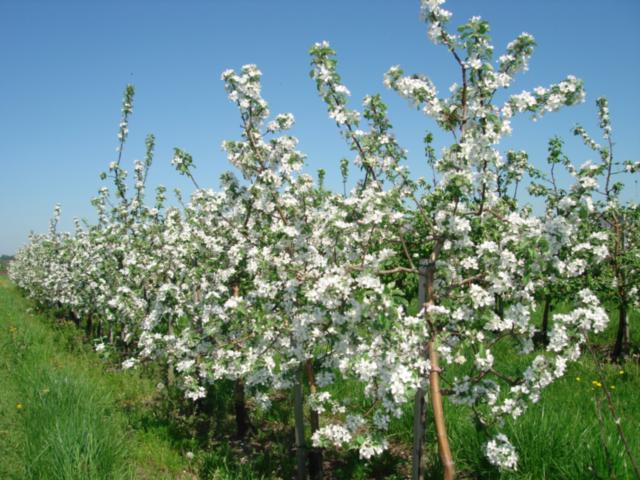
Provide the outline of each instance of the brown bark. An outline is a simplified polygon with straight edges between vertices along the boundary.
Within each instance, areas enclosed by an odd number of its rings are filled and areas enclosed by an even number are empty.
[[[432,340],[429,344],[429,356],[431,365],[430,378],[430,386],[431,400],[438,443],[439,456],[444,470],[444,480],[453,480],[455,477],[455,469],[447,435],[442,398],[439,381],[440,377],[440,371],[438,361],[438,355],[435,343]]]
[[[414,401],[413,445],[412,448],[412,480],[423,480],[425,471],[424,448],[426,416],[425,393],[424,389],[420,387],[416,390]],[[426,260],[421,260],[419,267],[418,301],[420,310],[426,305],[427,287],[427,273],[428,265]]]
[[[438,360],[438,354],[435,343],[437,336],[437,331],[430,321],[428,314],[425,311],[425,317],[430,333],[430,340],[427,344],[425,353],[428,357],[430,364],[429,381],[430,399],[433,411],[439,454],[444,473],[444,480],[453,480],[455,476],[454,463],[449,444],[445,421],[442,396],[440,385],[440,370]],[[413,479],[421,480],[424,475],[423,455],[424,413],[420,407],[420,394],[423,399],[423,392],[417,391],[415,400],[414,415],[421,416],[418,422],[414,417]],[[425,260],[420,261],[419,280],[419,300],[425,308],[434,304],[435,297],[433,288],[435,271],[435,264],[439,251],[439,246],[436,246],[429,262]]]

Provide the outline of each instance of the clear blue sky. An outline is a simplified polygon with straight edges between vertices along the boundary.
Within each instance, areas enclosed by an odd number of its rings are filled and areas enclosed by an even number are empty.
[[[175,145],[192,153],[197,164],[196,177],[202,185],[217,187],[219,174],[228,167],[220,143],[239,136],[239,116],[222,89],[221,71],[255,62],[264,73],[264,94],[274,113],[291,111],[298,121],[293,133],[301,139],[300,147],[308,156],[309,171],[326,168],[330,186],[338,187],[338,159],[349,154],[309,79],[308,48],[316,41],[329,40],[338,52],[341,72],[357,106],[365,94],[382,92],[401,143],[410,150],[410,164],[418,171],[422,162],[422,134],[433,125],[382,86],[382,75],[391,65],[400,64],[407,72],[428,74],[443,93],[459,77],[447,52],[427,41],[425,25],[418,20],[419,0],[325,0],[318,2],[295,0],[149,0],[71,1],[0,0],[0,253],[12,253],[26,241],[29,231],[45,232],[53,205],[58,201],[63,206],[63,229],[71,229],[73,217],[94,218],[89,201],[101,184],[97,175],[114,159],[122,89],[128,81],[135,84],[137,91],[125,164],[143,156],[145,134],[156,134],[157,154],[149,185],[179,186],[188,193],[191,187],[168,165]],[[447,4],[454,14],[453,25],[477,14],[490,21],[497,55],[522,30],[535,35],[539,45],[528,72],[517,79],[514,92],[555,82],[572,73],[586,81],[587,102],[534,123],[525,118],[514,123],[514,134],[504,146],[528,149],[536,164],[544,163],[547,139],[557,133],[567,138],[567,151],[577,163],[593,157],[569,132],[577,120],[595,132],[595,98],[601,95],[609,96],[618,158],[639,159],[640,151],[639,119],[640,105],[640,1],[550,0],[450,0]],[[628,197],[638,194],[638,186],[629,179]],[[439,146],[450,140],[440,136]]]

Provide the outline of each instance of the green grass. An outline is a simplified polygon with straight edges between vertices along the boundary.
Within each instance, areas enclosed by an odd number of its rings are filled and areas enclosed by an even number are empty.
[[[628,457],[624,450],[612,416],[609,411],[603,389],[591,382],[600,380],[596,363],[586,352],[579,361],[569,366],[564,377],[543,391],[539,402],[530,406],[522,417],[505,425],[504,431],[518,450],[520,459],[518,472],[499,474],[478,454],[485,438],[474,423],[472,413],[467,409],[445,403],[448,427],[455,459],[459,470],[471,478],[494,479],[560,479],[564,480],[599,479],[636,479]],[[608,349],[613,343],[617,326],[616,317],[612,314],[612,319],[606,331],[594,338],[598,361],[603,367],[605,383],[611,393],[614,405],[636,461],[640,461],[640,368],[637,355],[629,357],[622,366],[608,363]],[[503,365],[510,363],[515,370],[526,362],[526,358],[519,357],[512,352],[495,350],[496,359]],[[640,339],[640,313],[634,310],[630,315],[631,339]],[[432,453],[435,474],[430,478],[439,478],[435,449]],[[431,429],[427,434],[435,439],[435,432]]]
[[[623,449],[601,388],[592,386],[591,381],[596,379],[592,362],[584,360],[569,369],[566,376],[543,392],[540,402],[531,406],[521,418],[506,425],[504,430],[518,450],[520,459],[518,472],[500,475],[488,466],[478,452],[484,440],[482,433],[478,432],[472,420],[471,412],[463,408],[447,406],[447,419],[452,445],[459,469],[469,474],[472,478],[555,479],[635,479],[628,459]],[[640,403],[637,396],[640,386],[640,372],[637,365],[629,363],[625,367],[623,376],[619,374],[619,367],[607,367],[606,382],[611,390],[618,413],[623,420],[622,425],[636,455],[640,452]],[[597,406],[599,401],[602,423],[598,420]],[[435,433],[430,430],[429,434],[434,438]]]
[[[0,479],[62,479],[67,480],[193,478],[188,462],[173,443],[173,439],[161,425],[137,429],[131,428],[155,413],[150,407],[155,388],[151,382],[133,374],[112,370],[84,344],[77,330],[71,325],[58,323],[53,319],[29,313],[32,305],[21,297],[5,277],[0,277],[0,421]]]
[[[29,371],[22,370],[22,374],[29,380],[23,387],[25,401],[22,415],[25,434],[24,451],[27,478],[109,479],[123,479],[131,477],[127,460],[126,439],[123,418],[113,411],[112,402],[104,391],[95,388],[90,380],[82,377],[70,376],[68,372],[51,370]]]
[[[160,366],[150,367],[142,372],[123,372],[103,361],[86,345],[76,327],[41,314],[28,313],[33,307],[6,279],[0,276],[0,479],[194,479],[227,480],[288,479],[293,477],[294,460],[291,398],[284,392],[267,412],[250,411],[254,431],[246,442],[234,441],[232,385],[223,383],[210,388],[209,400],[195,404],[183,401],[175,390],[159,394],[154,385],[163,377]],[[504,430],[518,450],[520,461],[518,472],[500,474],[486,462],[481,450],[487,436],[475,423],[471,410],[445,402],[446,421],[459,478],[536,480],[629,479],[635,478],[606,404],[603,389],[591,383],[599,378],[593,359],[586,356],[569,368],[566,375],[543,392],[540,402],[531,406],[521,418],[505,425]],[[410,472],[411,406],[407,406],[405,416],[392,422],[391,450],[367,465],[353,452],[326,452],[325,461],[335,479],[402,479]],[[636,354],[623,365],[605,365],[605,384],[609,387],[633,453],[640,457],[640,369]],[[433,423],[429,417],[427,433],[427,479],[441,478]],[[498,362],[516,371],[527,361],[506,348],[494,350]],[[344,382],[333,386],[335,396],[350,395],[355,403],[366,405],[359,386]],[[612,321],[608,330],[595,339],[601,358],[607,358],[604,346],[613,343],[616,321]],[[640,339],[640,315],[634,310],[630,318],[632,340]],[[185,458],[187,450],[196,454],[192,462]]]

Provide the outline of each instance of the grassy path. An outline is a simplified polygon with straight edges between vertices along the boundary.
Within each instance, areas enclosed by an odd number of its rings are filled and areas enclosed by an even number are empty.
[[[79,480],[108,479],[160,479],[195,478],[188,471],[188,462],[171,443],[171,439],[162,425],[140,428],[142,418],[147,415],[154,388],[150,381],[142,379],[135,374],[108,370],[105,363],[84,344],[73,326],[53,325],[51,320],[30,312],[31,304],[20,295],[5,277],[0,276],[0,479],[75,479]]]

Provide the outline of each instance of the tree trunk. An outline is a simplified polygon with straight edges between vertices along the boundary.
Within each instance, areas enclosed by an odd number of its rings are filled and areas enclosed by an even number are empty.
[[[412,480],[423,480],[425,468],[424,455],[424,442],[426,418],[425,391],[420,386],[416,391],[414,402],[413,446],[412,455]]]
[[[244,384],[242,380],[240,379],[235,381],[234,390],[234,402],[237,438],[241,440],[245,438],[248,432],[249,426],[250,424],[246,405]]]
[[[321,480],[323,477],[323,453],[321,448],[317,448],[311,447],[309,453],[309,468],[310,478],[313,480]],[[311,395],[316,394],[317,390],[313,368],[311,360],[307,360],[305,363],[305,369],[310,390]],[[316,410],[310,409],[310,420],[311,432],[312,436],[320,427],[319,422],[319,415]]]
[[[494,308],[495,313],[501,318],[499,319],[504,319],[504,303],[501,295],[499,294],[494,294],[495,307]]]
[[[80,318],[75,310],[71,309],[69,311],[69,315],[71,318],[76,327],[80,328]]]
[[[247,435],[250,423],[246,404],[244,383],[242,379],[236,379],[234,387],[234,403],[237,439],[244,439]],[[239,284],[232,285],[232,293],[234,297],[239,297]],[[195,292],[198,303],[200,300],[201,292],[199,290]]]
[[[438,443],[439,456],[444,469],[444,480],[453,480],[455,477],[455,471],[454,464],[449,444],[445,421],[442,398],[439,382],[440,369],[438,363],[438,354],[434,341],[429,341],[429,356],[431,365],[430,378],[430,392]]]
[[[627,324],[627,311],[626,280],[625,269],[622,264],[623,256],[625,252],[625,240],[624,219],[620,219],[614,215],[614,222],[613,222],[616,238],[613,260],[614,260],[614,270],[617,282],[618,306],[618,327],[615,344],[611,356],[612,361],[617,362],[621,361],[622,357],[626,350]]]
[[[625,339],[627,327],[627,306],[625,301],[621,301],[618,308],[618,326],[614,348],[611,355],[611,359],[615,362],[619,362],[625,350],[626,350]]]
[[[303,398],[302,371],[299,371],[296,375],[296,380],[294,386],[294,408],[295,430],[295,439],[296,451],[297,467],[296,480],[307,480],[306,455],[306,451],[304,425]]]
[[[425,393],[424,388],[420,387],[416,390],[414,401],[413,445],[412,448],[412,480],[423,480],[425,468],[424,455],[424,448],[426,416]],[[426,260],[421,260],[419,267],[419,273],[418,296],[419,309],[422,310],[426,305],[427,275],[427,264]]]
[[[546,346],[548,345],[548,339],[549,321],[551,309],[551,297],[548,293],[545,297],[545,301],[544,306],[542,323],[541,332],[541,336],[543,345]]]
[[[86,323],[85,330],[87,339],[92,339],[93,335],[93,312],[89,312]]]
[[[175,385],[175,374],[172,363],[167,362],[167,387],[171,387]],[[174,333],[172,320],[171,317],[168,321],[168,325],[167,332],[169,336],[173,336],[173,332]]]
[[[438,362],[438,355],[435,342],[437,333],[429,321],[427,312],[425,310],[425,319],[430,329],[430,340],[427,344],[425,353],[428,357],[430,363],[429,380],[430,398],[433,410],[439,454],[444,473],[444,480],[453,480],[455,476],[455,470],[446,429],[442,398],[439,382],[440,376],[440,370]],[[434,293],[433,289],[438,246],[436,247],[429,262],[424,259],[420,261],[419,278],[419,294],[423,289],[425,302],[423,304],[425,308],[434,304]],[[414,459],[413,471],[414,479],[424,475],[423,462],[423,446],[419,444],[425,442],[420,431],[416,432],[416,425],[424,431],[425,422],[422,414],[418,423],[414,418]],[[414,413],[422,413],[414,410]],[[421,399],[417,398],[416,403]]]

